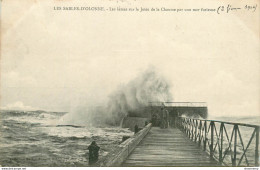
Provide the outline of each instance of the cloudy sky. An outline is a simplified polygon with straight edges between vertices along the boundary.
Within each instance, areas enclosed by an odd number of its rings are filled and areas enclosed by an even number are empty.
[[[259,15],[259,9],[255,12],[242,12],[226,14],[206,13],[201,12],[195,13],[176,13],[162,12],[158,13],[102,12],[72,11],[54,11],[52,6],[69,6],[73,5],[86,6],[93,5],[88,1],[63,1],[47,1],[35,0],[19,1],[14,0],[2,3],[2,24],[1,28],[2,38],[1,61],[1,107],[6,108],[16,107],[29,109],[36,108],[55,111],[70,111],[71,107],[79,106],[83,101],[94,104],[101,104],[105,102],[109,93],[117,88],[117,86],[128,82],[150,66],[153,66],[172,83],[172,92],[175,101],[204,101],[208,103],[210,115],[259,115],[260,109],[260,86]],[[148,6],[164,6],[174,8],[179,7],[216,8],[221,1],[213,1],[206,5],[204,1],[191,6],[179,1],[172,2],[165,0],[159,5],[152,1],[148,2],[140,1],[96,1],[97,5],[114,6]]]

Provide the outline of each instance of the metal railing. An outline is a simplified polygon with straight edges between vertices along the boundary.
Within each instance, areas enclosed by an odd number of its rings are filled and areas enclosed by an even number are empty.
[[[149,102],[150,107],[151,106],[155,105],[153,106],[160,106],[164,105],[162,106],[178,107],[207,107],[207,103],[205,102]]]
[[[203,150],[209,153],[211,159],[217,160],[220,165],[231,166],[259,166],[259,126],[255,125],[239,123],[226,122],[222,121],[210,120],[198,119],[183,117],[178,117],[177,122],[177,126],[193,141],[197,143],[201,146]]]

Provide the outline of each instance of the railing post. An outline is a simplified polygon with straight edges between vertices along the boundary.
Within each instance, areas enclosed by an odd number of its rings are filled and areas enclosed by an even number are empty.
[[[192,124],[192,129],[191,134],[192,132],[191,137],[192,141],[193,141],[194,131],[194,120],[192,120],[191,126]]]
[[[237,150],[236,152],[237,146],[237,133],[238,125],[234,125],[234,132],[235,130],[234,139],[234,158],[233,156],[232,166],[236,166],[236,162]]]
[[[181,129],[182,131],[184,129],[183,124],[183,118],[180,117],[180,123],[179,121]]]
[[[187,135],[188,135],[187,130],[187,123],[188,125],[187,120],[185,117],[183,121],[184,125],[184,131],[186,134]]]
[[[189,122],[188,118],[185,118],[185,125],[186,133],[188,136],[188,130]]]
[[[195,120],[196,124],[195,122],[195,142],[197,142],[197,134],[198,124],[197,120]]]
[[[199,120],[199,146],[201,146],[201,138],[202,134],[201,136],[202,126],[202,122],[203,121]]]
[[[184,118],[181,118],[181,126],[184,133],[185,133],[185,127]]]
[[[223,137],[224,123],[221,123],[220,130],[220,141],[221,139],[220,143],[219,156],[219,162],[221,165],[223,160],[222,159],[223,145],[223,139],[224,141]]]
[[[189,139],[191,135],[191,119],[189,119],[189,128],[188,126],[189,134]]]
[[[186,119],[186,127],[185,125],[186,130],[186,134],[189,135],[189,129],[188,131],[189,127],[188,129],[189,125],[189,121],[188,118],[184,118]]]
[[[256,139],[255,154],[255,167],[259,167],[259,127],[256,127]]]
[[[182,131],[185,133],[185,128],[184,117],[183,119],[182,117],[181,122]]]
[[[213,151],[214,137],[214,121],[211,121],[210,125],[211,131],[211,138],[210,151],[210,158],[213,159],[213,153],[214,155]]]
[[[204,145],[204,151],[206,151],[207,137],[207,122],[205,119],[204,128],[204,143],[203,141]]]
[[[184,133],[186,133],[186,119],[184,118],[183,117],[182,121]]]

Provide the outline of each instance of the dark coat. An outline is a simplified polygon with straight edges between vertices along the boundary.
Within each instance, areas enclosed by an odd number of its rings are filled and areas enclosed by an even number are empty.
[[[92,141],[91,146],[90,144],[88,148],[89,152],[89,164],[92,164],[98,161],[99,151],[100,147],[95,144],[97,143],[93,142]]]

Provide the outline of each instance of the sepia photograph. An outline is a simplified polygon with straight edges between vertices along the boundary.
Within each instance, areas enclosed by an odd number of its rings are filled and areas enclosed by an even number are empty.
[[[198,167],[218,168],[233,167],[258,170],[260,158],[259,153],[260,110],[260,25],[259,0],[99,0],[0,0],[1,29],[0,36],[0,169],[5,170],[16,167],[21,170],[44,167],[69,167],[75,169],[82,167],[170,167],[175,168],[186,167],[190,169]]]

